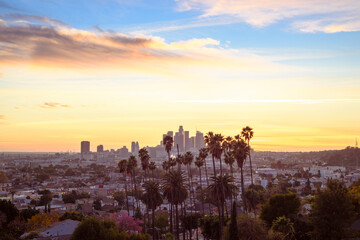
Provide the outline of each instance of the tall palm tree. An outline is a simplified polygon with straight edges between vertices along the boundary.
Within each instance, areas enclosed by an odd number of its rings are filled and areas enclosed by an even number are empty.
[[[220,201],[219,205],[224,203],[227,199],[229,199],[236,194],[238,190],[235,184],[234,183],[234,179],[231,175],[226,174],[223,176],[211,177],[213,181],[209,186],[207,189],[208,194],[210,198],[214,201]],[[219,189],[223,189],[225,194],[223,195],[218,196],[217,192],[221,191]]]
[[[170,168],[170,166],[169,161],[164,161],[162,164],[162,166],[163,170],[167,173]]]
[[[119,161],[118,165],[119,169],[119,172],[122,173],[123,173],[125,189],[126,202],[126,206],[128,214],[129,215],[130,215],[129,212],[128,196],[127,187],[127,182],[126,178],[127,172],[127,167],[128,163],[126,159]]]
[[[183,203],[186,199],[188,194],[185,185],[186,178],[183,173],[177,170],[172,170],[174,171],[171,171],[165,175],[162,187],[164,197],[168,199],[171,203],[175,205],[176,209],[176,234],[178,240],[179,238],[179,222],[178,205]]]
[[[199,169],[200,183],[200,188],[202,192],[202,178],[201,169],[204,165],[204,163],[203,159],[199,156],[196,157],[195,166]],[[205,210],[204,209],[204,202],[203,200],[201,201],[202,205],[202,212],[204,215]]]
[[[166,135],[163,139],[163,144],[165,147],[165,149],[168,155],[168,160],[170,160],[170,153],[173,146],[174,140],[173,142],[173,137],[168,135]]]
[[[213,132],[209,132],[205,135],[204,139],[207,146],[209,152],[212,156],[214,175],[215,179],[217,177],[216,172],[215,159],[218,159],[220,162],[220,176],[221,176],[220,180],[223,180],[222,176],[223,176],[221,155],[222,155],[223,150],[222,145],[224,138],[221,134],[214,134]],[[220,197],[225,198],[224,194],[225,194],[223,189],[221,188],[217,188],[215,189],[220,192],[218,192],[218,201],[215,201],[219,204],[218,207],[219,218],[220,228],[220,234],[221,236],[224,224],[224,206],[220,200]],[[219,196],[222,195],[221,197]]]
[[[209,181],[208,177],[207,168],[206,159],[208,155],[208,149],[206,148],[203,148],[199,149],[199,157],[204,163],[205,171],[207,186],[209,186]]]
[[[147,171],[149,167],[149,164],[150,156],[146,148],[145,147],[139,150],[139,152],[138,156],[139,156],[141,163],[142,168],[145,173],[145,179],[147,175]]]
[[[144,190],[144,192],[142,196],[142,201],[146,204],[147,208],[152,210],[152,232],[153,238],[151,239],[156,239],[155,236],[155,212],[156,208],[162,204],[163,200],[162,196],[160,192],[160,188],[159,183],[158,183],[154,181],[147,181],[143,184]]]
[[[169,163],[172,170],[173,168],[174,167],[175,167],[177,163],[176,157],[172,156],[174,157],[170,157]]]
[[[185,166],[184,161],[184,155],[180,154],[178,154],[178,155],[175,159],[178,165],[178,170],[181,171],[181,165],[184,164]]]
[[[231,150],[234,157],[237,163],[237,164],[241,171],[241,183],[242,199],[244,206],[244,210],[246,211],[247,209],[245,195],[244,179],[243,174],[243,169],[249,150],[248,146],[244,140],[239,136],[241,135],[237,135],[236,137],[235,135],[235,139],[232,144],[232,148]]]
[[[253,137],[254,133],[252,128],[248,126],[247,126],[243,128],[241,134],[243,138],[244,136],[245,142],[246,140],[248,145],[249,151],[249,156],[251,177],[251,185],[253,185],[253,179],[252,168],[252,164],[250,150],[251,150],[250,145],[250,141]]]
[[[156,166],[155,162],[151,161],[153,162],[150,162],[149,166],[149,170],[152,171],[153,179],[154,181],[154,176],[155,178],[154,173],[155,168],[156,170]]]
[[[137,161],[135,156],[133,155],[131,155],[128,160],[127,169],[127,173],[130,174],[132,182],[133,182],[133,188],[135,192],[134,197],[135,198],[137,207],[139,207],[137,199],[137,193],[138,195],[137,189],[135,169],[137,168]],[[135,202],[133,202],[134,210],[135,213]]]
[[[193,204],[192,201],[192,199],[194,199],[192,195],[193,191],[192,180],[191,165],[194,159],[194,158],[193,154],[189,151],[184,154],[183,161],[184,165],[186,165],[188,173],[189,187],[189,191],[190,203]]]

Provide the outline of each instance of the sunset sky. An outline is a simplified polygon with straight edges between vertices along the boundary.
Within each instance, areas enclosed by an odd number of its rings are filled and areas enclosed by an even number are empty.
[[[180,124],[194,136],[196,129],[205,132],[211,131],[234,136],[249,124],[256,132],[251,144],[257,150],[288,151],[303,151],[344,148],[349,145],[354,146],[356,137],[360,142],[360,0],[354,0],[130,0],[0,0],[0,151],[79,151],[81,140],[89,140],[93,151],[99,143],[106,149],[130,146],[131,141],[139,141],[140,147],[157,145],[168,130],[177,131]]]

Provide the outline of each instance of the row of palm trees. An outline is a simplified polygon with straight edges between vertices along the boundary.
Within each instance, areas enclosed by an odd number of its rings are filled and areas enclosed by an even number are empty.
[[[226,201],[236,199],[238,190],[234,183],[233,168],[233,164],[236,162],[241,174],[241,195],[243,204],[243,208],[246,212],[246,207],[243,170],[245,162],[248,156],[250,161],[251,183],[253,184],[251,157],[250,154],[250,141],[253,136],[253,130],[249,127],[245,127],[240,134],[234,137],[225,137],[220,134],[215,134],[212,132],[207,133],[204,139],[207,147],[200,149],[196,158],[190,151],[180,155],[177,145],[177,157],[171,156],[171,152],[174,145],[173,137],[169,136],[163,137],[163,144],[169,158],[163,162],[162,167],[166,173],[161,182],[156,182],[154,176],[152,180],[147,178],[149,170],[154,171],[156,168],[155,162],[150,162],[150,157],[145,147],[139,150],[139,157],[144,175],[143,193],[141,199],[147,207],[147,209],[152,211],[152,227],[153,239],[155,239],[154,217],[154,213],[158,206],[162,204],[164,198],[167,199],[170,205],[170,232],[174,233],[178,240],[180,235],[179,208],[183,215],[186,214],[185,201],[189,196],[190,204],[195,203],[195,192],[193,187],[193,183],[191,165],[193,162],[199,171],[200,177],[200,187],[202,191],[202,168],[205,168],[206,184],[206,192],[209,198],[213,200],[217,205],[220,227],[220,234],[222,234],[226,209]],[[131,156],[128,160],[121,160],[118,165],[120,172],[124,174],[125,179],[127,175],[130,175],[130,182],[137,195],[136,182],[136,169],[137,165],[135,156]],[[209,178],[206,158],[209,156],[212,158],[213,175]],[[224,161],[230,168],[230,174],[224,174],[223,168]],[[126,180],[125,181],[125,188],[126,200],[128,199],[128,188]],[[139,208],[139,196],[135,198],[137,208]],[[187,176],[182,169],[183,164],[186,168]],[[129,203],[126,201],[126,207],[129,212]],[[202,210],[204,214],[204,201],[202,201]],[[218,162],[219,170],[216,163]],[[177,169],[174,168],[178,165]]]

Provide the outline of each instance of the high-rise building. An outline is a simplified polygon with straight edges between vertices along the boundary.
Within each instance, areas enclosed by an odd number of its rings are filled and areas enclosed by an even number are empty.
[[[196,131],[195,142],[195,148],[200,149],[200,148],[204,148],[205,146],[204,136],[203,133],[199,132],[201,131]]]
[[[139,143],[138,142],[134,142],[134,140],[131,144],[131,154],[136,155],[138,154],[139,150]]]
[[[189,131],[184,131],[184,139],[185,147],[185,151],[188,151],[190,148],[191,147],[189,135]]]
[[[97,148],[97,152],[103,152],[104,150],[103,145],[98,145]]]
[[[169,136],[174,137],[173,131],[168,131],[167,134]]]
[[[195,137],[194,136],[189,139],[188,150],[189,150],[195,147]]]
[[[90,142],[88,141],[82,141],[81,144],[81,154],[88,153],[90,152]]]
[[[175,133],[174,142],[174,146],[176,150],[177,146],[179,147],[179,151],[182,152],[186,151],[185,150],[185,138],[184,133],[183,126],[180,126],[179,128],[179,132],[177,132]]]

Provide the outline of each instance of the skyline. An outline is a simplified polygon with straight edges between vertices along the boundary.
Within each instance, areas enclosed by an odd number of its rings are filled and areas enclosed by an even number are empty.
[[[217,1],[193,0],[159,1],[77,1],[0,1],[0,151],[71,151],[80,149],[79,142],[86,139],[95,145],[103,144],[106,149],[130,146],[131,141],[138,141],[141,146],[156,146],[163,133],[183,125],[193,136],[197,129],[205,134],[209,131],[234,136],[249,124],[255,131],[252,146],[255,150],[300,151],[339,149],[355,145],[355,140],[360,138],[360,47],[360,3],[354,0],[338,1]]]

